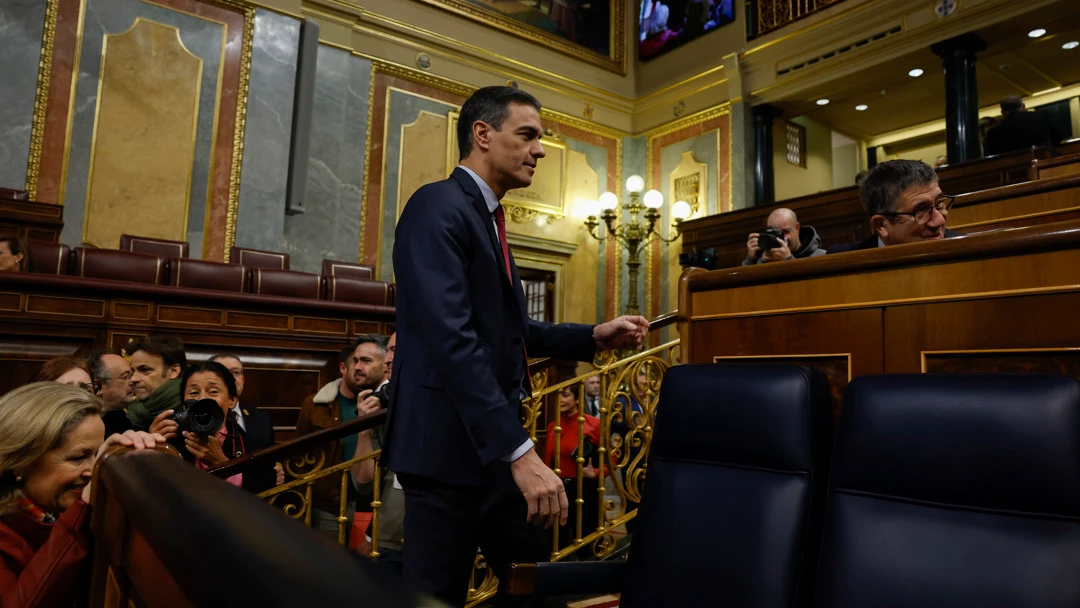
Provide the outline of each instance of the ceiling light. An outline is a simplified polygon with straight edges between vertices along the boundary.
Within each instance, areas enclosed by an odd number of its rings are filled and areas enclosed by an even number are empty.
[[[1043,28],[1037,28],[1028,32],[1028,37],[1033,38],[1037,38],[1041,37],[1046,34],[1046,30]]]
[[[1080,46],[1080,42],[1076,41],[1070,41],[1062,44],[1062,49],[1067,50],[1071,50],[1076,48]]]
[[[817,105],[822,106],[828,105],[830,102],[830,100],[826,98],[821,98],[823,99],[818,99],[816,102]]]
[[[916,68],[909,71],[908,76],[916,78],[921,76],[924,74],[924,70],[920,68]]]
[[[858,111],[864,111],[868,109],[868,105],[864,104],[860,104],[855,106],[855,110]]]

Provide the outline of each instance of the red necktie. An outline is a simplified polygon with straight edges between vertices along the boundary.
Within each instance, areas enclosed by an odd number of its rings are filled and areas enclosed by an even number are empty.
[[[504,210],[500,203],[495,210],[494,215],[497,231],[497,235],[500,242],[503,260],[508,279],[512,282],[513,281],[507,240],[505,216]],[[531,377],[528,371],[528,360],[527,349],[523,340],[522,345],[526,368],[525,379],[528,386],[530,395],[532,386]]]

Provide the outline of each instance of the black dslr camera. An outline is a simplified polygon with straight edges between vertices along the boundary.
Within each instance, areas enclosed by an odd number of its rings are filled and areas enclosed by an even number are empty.
[[[679,264],[684,267],[691,266],[708,270],[714,269],[716,262],[716,252],[715,248],[701,248],[703,249],[694,248],[692,252],[679,254]]]
[[[186,431],[205,436],[216,434],[225,421],[225,414],[218,403],[212,399],[192,400],[183,401],[183,405],[175,410],[171,418],[177,422],[180,431]]]
[[[390,403],[390,383],[387,382],[379,389],[373,392],[371,396],[378,398],[380,402],[381,407],[388,410]]]
[[[787,242],[781,231],[771,227],[767,227],[758,235],[758,246],[762,253],[778,247],[783,243]]]

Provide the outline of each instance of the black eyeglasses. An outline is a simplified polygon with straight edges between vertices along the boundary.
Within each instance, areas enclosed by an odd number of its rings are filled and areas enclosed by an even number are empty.
[[[899,216],[907,216],[912,218],[915,222],[920,224],[925,223],[930,219],[933,210],[936,210],[944,216],[947,216],[954,204],[955,196],[949,195],[941,195],[932,206],[928,204],[919,207],[913,212],[889,212],[878,214],[880,215],[892,218]]]

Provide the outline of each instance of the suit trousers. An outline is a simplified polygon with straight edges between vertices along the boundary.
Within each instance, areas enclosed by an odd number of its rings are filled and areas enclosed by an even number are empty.
[[[506,581],[509,564],[549,561],[552,531],[528,523],[526,502],[506,466],[505,473],[489,486],[466,486],[447,484],[429,478],[404,474],[398,476],[405,493],[404,552],[403,576],[407,585],[455,606],[464,606],[477,549],[483,553],[488,566],[501,581]],[[530,606],[531,599],[506,595],[504,583],[494,603],[496,607]]]

